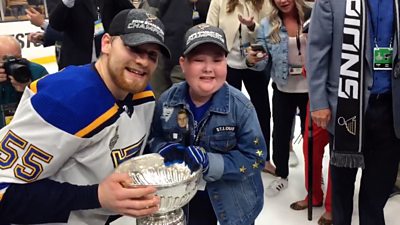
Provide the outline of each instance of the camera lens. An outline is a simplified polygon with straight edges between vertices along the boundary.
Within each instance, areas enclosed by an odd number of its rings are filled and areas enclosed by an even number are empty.
[[[31,73],[29,69],[26,65],[17,64],[13,64],[11,69],[12,71],[12,75],[17,82],[21,83],[25,83],[29,81],[31,76]]]
[[[8,57],[4,62],[4,67],[6,74],[7,74],[13,77],[16,81],[20,83],[24,83],[28,82],[31,78],[31,72],[29,68],[28,61],[24,59],[20,59],[13,57]]]

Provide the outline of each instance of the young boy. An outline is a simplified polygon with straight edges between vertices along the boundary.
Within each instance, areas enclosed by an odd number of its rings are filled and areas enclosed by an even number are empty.
[[[183,151],[190,157],[203,166],[203,177],[205,181],[203,187],[190,202],[187,216],[190,225],[212,224],[231,225],[235,224],[248,225],[253,224],[263,207],[263,187],[260,172],[264,164],[267,149],[254,107],[248,99],[238,90],[232,87],[225,82],[227,74],[227,50],[224,32],[219,28],[206,24],[200,24],[188,30],[185,36],[185,47],[180,62],[186,81],[177,84],[162,94],[157,103],[152,126],[152,137],[151,148],[153,152],[158,152],[166,158],[170,158],[178,151]],[[188,117],[188,126],[180,126],[178,119],[183,110]]]

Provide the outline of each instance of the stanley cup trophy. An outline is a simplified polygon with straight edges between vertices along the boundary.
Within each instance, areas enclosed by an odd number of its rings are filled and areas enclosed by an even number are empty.
[[[156,153],[135,157],[121,164],[116,170],[117,172],[128,173],[132,180],[131,187],[146,185],[150,185],[156,187],[158,196],[160,197],[160,208],[155,214],[145,217],[137,218],[137,225],[186,225],[185,218],[182,208],[181,208],[189,202],[194,196],[197,191],[199,182],[202,177],[202,170],[201,166],[194,171],[192,171],[184,162],[180,163],[174,163],[167,166],[164,165],[164,158],[160,155]]]

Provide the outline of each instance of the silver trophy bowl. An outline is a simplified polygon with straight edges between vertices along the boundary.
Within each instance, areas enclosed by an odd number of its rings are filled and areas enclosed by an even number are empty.
[[[116,171],[122,173],[128,173],[132,180],[131,187],[147,185],[153,186],[157,188],[157,194],[160,198],[160,208],[155,214],[145,217],[137,218],[137,225],[185,225],[185,217],[182,209],[181,208],[189,202],[194,196],[197,191],[198,185],[202,177],[202,169],[201,167],[195,171],[191,171],[185,163],[177,163],[167,166],[164,165],[164,158],[160,155],[156,153],[135,157],[126,161],[116,168]]]

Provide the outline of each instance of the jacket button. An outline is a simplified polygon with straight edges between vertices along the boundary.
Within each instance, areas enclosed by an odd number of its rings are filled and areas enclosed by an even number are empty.
[[[219,197],[218,195],[213,195],[213,197],[216,201]]]
[[[223,213],[221,213],[220,216],[222,219],[225,219],[225,214]]]

